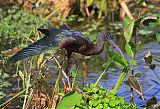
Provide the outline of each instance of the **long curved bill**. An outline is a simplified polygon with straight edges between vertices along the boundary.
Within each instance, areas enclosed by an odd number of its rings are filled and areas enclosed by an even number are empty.
[[[121,50],[112,40],[107,33],[106,38],[106,40],[119,51],[120,55],[124,58],[124,56]]]

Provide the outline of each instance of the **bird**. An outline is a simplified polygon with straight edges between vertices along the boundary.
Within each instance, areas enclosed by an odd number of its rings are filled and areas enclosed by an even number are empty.
[[[110,43],[111,39],[109,38],[109,34],[105,32],[101,32],[97,33],[96,42],[96,44],[93,44],[93,43],[88,37],[84,35],[80,32],[70,29],[66,24],[62,24],[59,29],[54,28],[46,29],[36,29],[39,31],[45,35],[45,36],[27,47],[22,49],[23,50],[19,51],[11,57],[9,58],[8,62],[11,63],[15,63],[20,60],[37,55],[46,51],[49,49],[55,48],[58,49],[65,49],[67,52],[67,59],[65,71],[68,73],[68,65],[71,55],[73,52],[81,54],[87,56],[93,55],[97,55],[101,53],[103,51],[104,47],[104,41],[108,40]],[[112,42],[113,44],[113,41]]]

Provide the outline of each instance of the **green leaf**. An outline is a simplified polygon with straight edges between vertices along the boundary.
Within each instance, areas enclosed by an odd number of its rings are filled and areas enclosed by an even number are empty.
[[[136,65],[136,60],[135,59],[131,59],[130,62],[131,65]]]
[[[103,109],[103,105],[102,104],[98,104],[97,108],[99,109]]]
[[[128,27],[130,20],[129,18],[124,18],[123,23],[123,27],[126,28]]]
[[[141,73],[136,73],[135,76],[136,77],[140,78],[141,77]]]
[[[132,36],[134,25],[135,20],[131,20],[131,19],[126,18],[123,20],[124,32],[124,36],[126,40],[126,42],[129,42]]]
[[[130,45],[128,44],[130,43],[126,43],[125,48],[127,53],[130,57],[131,58],[133,59],[134,57],[134,53],[133,53]]]
[[[101,10],[106,11],[107,7],[107,0],[102,0],[101,3]]]
[[[113,57],[114,62],[118,65],[121,66],[125,67],[129,65],[128,64],[127,60],[118,54],[112,51],[108,51],[109,56],[112,57]]]
[[[111,107],[115,107],[116,104],[115,100],[111,100],[109,103],[109,104]]]
[[[125,67],[123,70],[123,71],[120,75],[114,87],[113,88],[114,91],[117,91],[124,79],[129,71],[129,67]]]
[[[60,102],[58,104],[57,109],[70,109],[74,107],[75,105],[79,104],[82,97],[82,94],[80,94],[76,91],[72,91],[70,92],[64,96]]]
[[[157,41],[159,42],[160,40],[160,33],[157,33],[156,36]]]
[[[147,16],[149,17],[145,17],[143,21],[143,25],[148,26],[151,24],[149,23],[156,23],[157,21],[157,17],[153,16]]]
[[[128,66],[128,62],[127,62],[126,58],[122,58],[121,60],[125,65],[125,67]]]
[[[19,75],[24,82],[24,73],[23,75],[22,71],[17,72],[19,73]]]
[[[125,84],[129,86],[129,83],[127,79],[126,81],[122,82]]]
[[[74,79],[76,76],[77,72],[75,71],[71,71],[71,75]]]
[[[143,5],[143,2],[146,0],[137,0],[137,4],[140,9]]]
[[[87,7],[91,6],[93,4],[93,0],[86,0],[87,4]]]
[[[113,60],[114,56],[113,57],[108,60],[108,61],[103,64],[104,69],[105,68],[108,68]]]
[[[153,60],[159,62],[160,62],[160,58],[156,57],[153,57]]]
[[[97,101],[93,101],[93,105],[94,107],[99,103]]]
[[[2,79],[9,77],[10,77],[10,75],[4,72],[3,73],[1,69],[0,72],[1,78],[4,78]]]
[[[93,94],[92,97],[93,99],[97,99],[98,98],[98,94]]]

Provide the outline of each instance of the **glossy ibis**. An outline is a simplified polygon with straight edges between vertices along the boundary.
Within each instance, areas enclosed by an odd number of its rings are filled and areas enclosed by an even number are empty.
[[[11,63],[14,63],[18,61],[41,53],[51,48],[66,49],[68,59],[66,65],[66,73],[68,73],[68,62],[70,58],[70,57],[73,52],[88,56],[91,55],[96,55],[102,52],[104,47],[104,41],[107,40],[113,44],[109,37],[107,33],[103,32],[98,33],[97,36],[96,40],[96,44],[93,44],[86,36],[79,32],[74,30],[69,29],[65,24],[58,29],[50,28],[52,29],[38,29],[38,31],[42,32],[46,36],[41,39],[18,52],[9,59],[10,64]]]

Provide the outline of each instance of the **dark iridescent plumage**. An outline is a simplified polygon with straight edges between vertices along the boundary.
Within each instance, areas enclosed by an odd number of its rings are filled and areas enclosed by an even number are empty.
[[[9,62],[12,63],[13,63],[26,58],[29,57],[39,54],[51,48],[57,48],[61,49],[65,48],[67,51],[67,53],[68,61],[70,57],[73,51],[74,52],[79,53],[83,55],[96,55],[102,52],[104,44],[104,40],[108,39],[108,35],[104,32],[101,32],[97,34],[97,41],[96,39],[97,44],[95,45],[84,35],[77,31],[72,30],[67,27],[66,25],[62,25],[59,29],[37,29],[44,34],[46,36],[36,42],[32,44],[18,52],[9,59]]]

